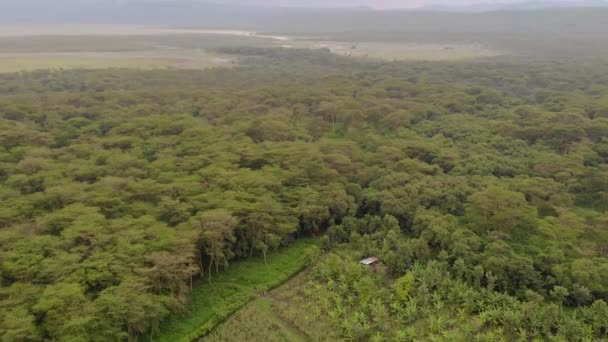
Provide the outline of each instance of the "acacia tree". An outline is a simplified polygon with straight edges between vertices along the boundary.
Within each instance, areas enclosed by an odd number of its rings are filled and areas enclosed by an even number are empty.
[[[215,209],[203,213],[199,215],[194,219],[193,223],[199,234],[199,266],[202,277],[204,271],[203,266],[203,252],[208,256],[209,262],[209,281],[211,281],[212,266],[215,265],[216,273],[219,272],[219,268],[220,264],[227,264],[229,260],[233,257],[232,245],[236,240],[234,231],[239,221],[230,212],[224,209]]]
[[[470,204],[468,210],[469,218],[480,228],[484,229],[486,232],[497,231],[505,233],[510,233],[517,228],[528,228],[533,227],[536,219],[536,209],[528,205],[525,199],[524,194],[512,191],[496,186],[492,186],[483,191],[477,192],[470,197]]]
[[[260,200],[256,205],[254,210],[249,213],[245,219],[247,234],[250,240],[250,258],[256,249],[263,254],[266,263],[267,254],[269,250],[277,248],[286,237],[297,229],[297,222],[295,218],[291,217],[287,211],[282,208],[280,204],[271,198],[265,197]]]
[[[167,291],[179,300],[183,301],[186,291],[184,287],[186,280],[190,279],[190,289],[192,286],[192,275],[197,272],[194,259],[194,251],[191,249],[185,249],[178,251],[163,251],[150,253],[145,259],[151,266],[150,272],[154,287],[159,291]]]
[[[300,192],[300,201],[297,206],[296,211],[300,218],[300,223],[304,230],[314,235],[319,232],[323,224],[325,224],[330,217],[330,212],[328,206],[326,205],[327,199],[322,198],[318,192],[311,188],[306,188]]]
[[[123,339],[136,340],[137,336],[147,332],[153,333],[158,331],[161,320],[168,312],[167,304],[170,297],[151,293],[143,278],[127,278],[120,284],[102,291],[95,302],[96,318],[91,324],[92,330],[96,337],[92,340],[125,340]],[[125,336],[123,329],[127,331]]]

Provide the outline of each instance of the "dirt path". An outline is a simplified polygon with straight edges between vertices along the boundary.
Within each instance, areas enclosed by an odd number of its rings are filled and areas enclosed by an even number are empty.
[[[274,310],[274,307],[276,300],[271,294],[267,294],[259,297],[257,300],[256,304],[260,310],[266,314],[269,320],[280,326],[286,335],[290,337],[292,341],[296,342],[300,341],[304,342],[308,342],[313,341],[307,334],[294,324],[290,321],[286,319],[279,314]]]

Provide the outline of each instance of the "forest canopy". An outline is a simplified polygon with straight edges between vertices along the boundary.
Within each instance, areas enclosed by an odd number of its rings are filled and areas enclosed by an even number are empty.
[[[608,64],[499,61],[453,62],[377,62],[347,59],[322,50],[231,48],[221,52],[241,55],[244,64],[236,68],[201,71],[171,70],[140,71],[123,69],[43,71],[0,75],[0,334],[5,341],[118,341],[157,333],[165,318],[186,306],[193,279],[210,280],[235,260],[265,255],[303,236],[321,236],[325,250],[347,243],[361,255],[379,255],[397,289],[395,297],[382,297],[403,303],[421,296],[419,288],[444,294],[457,283],[468,296],[482,290],[482,301],[520,313],[528,303],[537,303],[558,322],[567,318],[571,327],[556,323],[543,330],[530,322],[523,334],[528,337],[574,336],[601,339],[608,335],[608,118]],[[324,284],[342,279],[339,270],[349,270],[336,255],[315,270],[315,281]],[[353,280],[369,281],[366,275],[352,271]],[[501,310],[492,325],[505,326]]]

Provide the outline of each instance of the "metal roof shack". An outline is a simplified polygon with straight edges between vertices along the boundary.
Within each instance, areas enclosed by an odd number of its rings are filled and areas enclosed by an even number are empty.
[[[360,264],[367,266],[373,265],[377,263],[380,260],[376,257],[370,257],[365,259],[364,259],[360,261]]]

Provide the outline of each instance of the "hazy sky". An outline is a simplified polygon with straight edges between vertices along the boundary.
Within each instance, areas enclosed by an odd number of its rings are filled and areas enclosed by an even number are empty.
[[[462,6],[477,4],[509,4],[521,2],[548,2],[557,3],[561,2],[574,3],[579,3],[587,1],[602,1],[600,0],[184,0],[187,1],[194,1],[224,4],[259,5],[273,6],[322,7],[342,7],[367,6],[377,8],[410,8],[428,5],[439,5]],[[185,1],[183,0],[20,0],[0,0],[0,10],[4,7],[9,7],[23,3],[35,2],[48,3],[54,3],[55,5],[75,3],[78,4],[101,3],[109,4],[113,3],[150,2],[156,2],[161,1],[170,2]]]
[[[369,6],[377,8],[405,8],[418,7],[426,5],[449,5],[458,6],[476,4],[498,4],[524,2],[529,0],[251,0],[247,1],[241,0],[217,0],[213,2],[221,3],[262,4],[288,6],[318,6],[331,7],[354,6]],[[538,2],[581,2],[586,0],[531,0]]]
[[[476,3],[488,3],[492,2],[497,3],[513,2],[518,0],[507,0],[505,1],[497,0],[433,0],[328,0],[322,2],[328,5],[334,5],[338,6],[349,5],[364,5],[381,8],[392,7],[416,7],[424,5],[436,4],[462,5]],[[281,1],[277,0],[275,1],[287,4],[303,5],[309,3],[309,1],[295,0],[285,0]]]
[[[492,5],[495,4],[509,4],[525,2],[548,3],[578,3],[600,1],[608,1],[608,0],[0,0],[0,11],[5,10],[8,6],[8,11],[13,8],[27,7],[31,3],[42,3],[47,4],[51,2],[57,7],[63,5],[78,4],[87,4],[96,3],[113,4],[151,2],[166,2],[193,1],[223,4],[234,4],[259,6],[310,7],[347,7],[366,6],[380,9],[395,8],[411,8],[432,5],[466,6],[476,4]]]

